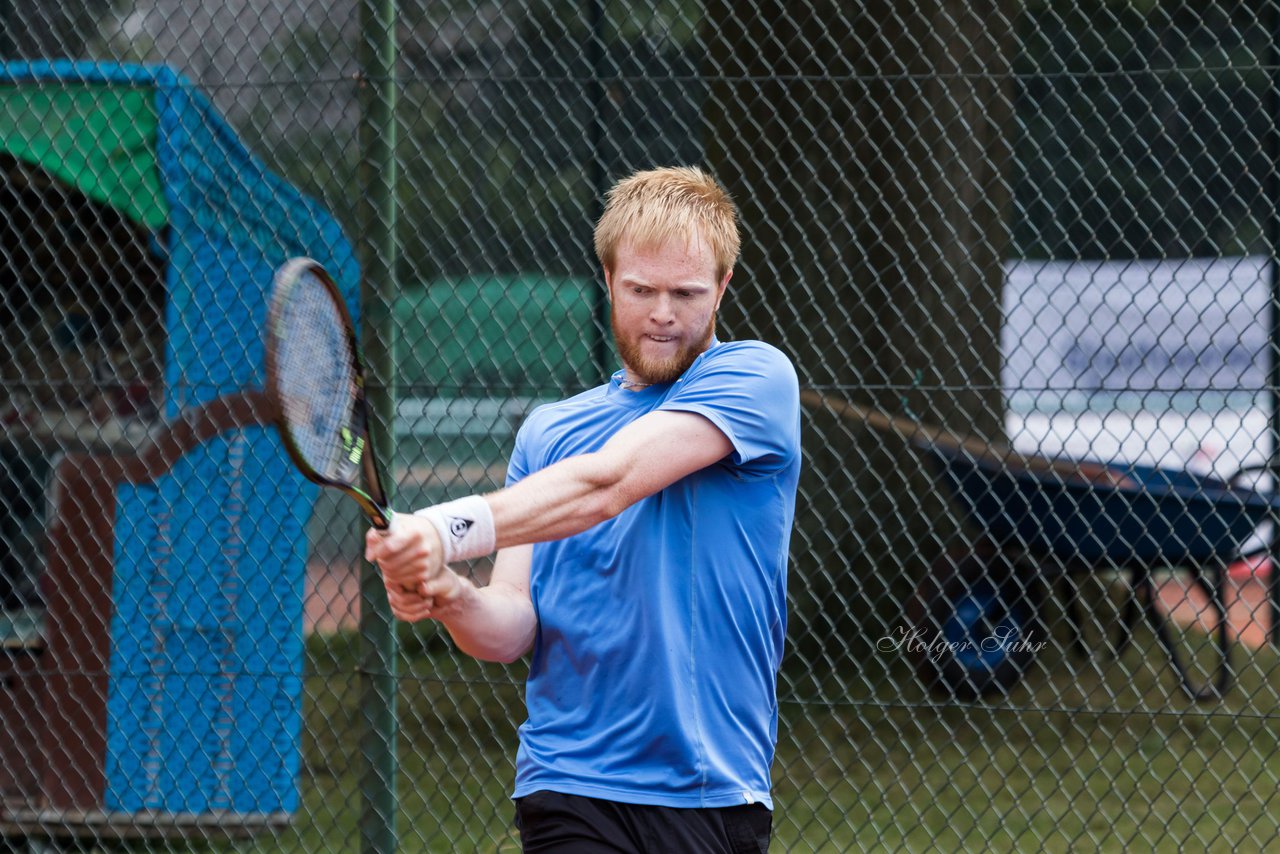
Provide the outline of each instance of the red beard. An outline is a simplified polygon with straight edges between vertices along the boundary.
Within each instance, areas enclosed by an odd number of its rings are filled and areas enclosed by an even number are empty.
[[[683,345],[671,356],[660,359],[651,359],[643,355],[638,336],[631,338],[624,337],[619,328],[615,309],[611,306],[611,325],[620,357],[634,381],[646,384],[663,384],[673,382],[683,374],[698,356],[708,348],[715,332],[716,316],[714,312],[702,334],[694,337],[691,343]]]

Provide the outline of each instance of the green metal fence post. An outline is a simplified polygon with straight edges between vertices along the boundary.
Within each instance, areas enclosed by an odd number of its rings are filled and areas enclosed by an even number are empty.
[[[1280,459],[1280,170],[1280,131],[1274,124],[1280,117],[1280,80],[1276,64],[1280,59],[1280,44],[1275,39],[1280,36],[1280,7],[1272,6],[1270,16],[1270,26],[1273,37],[1269,46],[1269,76],[1267,104],[1271,113],[1270,147],[1272,158],[1267,184],[1270,207],[1270,214],[1267,229],[1272,258],[1268,268],[1270,297],[1269,328],[1269,362],[1267,383],[1271,410],[1270,417],[1270,465],[1275,466]],[[1269,643],[1280,646],[1280,586],[1273,577],[1268,584],[1268,604],[1270,620]],[[1273,573],[1280,564],[1280,544],[1273,540],[1268,549]]]
[[[593,222],[603,211],[602,199],[607,178],[602,149],[605,132],[603,112],[606,100],[605,86],[602,79],[604,54],[604,0],[588,0],[588,17],[589,29],[587,47],[592,77],[591,88],[592,111],[589,132],[591,151],[589,173],[593,198],[591,204]],[[594,312],[596,331],[593,356],[600,380],[610,374],[609,353],[610,305],[602,284],[595,290]]]
[[[369,399],[373,421],[378,425],[376,455],[388,467],[394,461],[394,334],[391,323],[396,271],[395,124],[396,0],[362,0],[359,55],[362,120],[360,130],[361,159],[358,176],[359,247],[362,270],[362,344],[371,377]],[[361,847],[366,854],[384,854],[396,850],[396,643],[393,621],[376,567],[365,564],[362,571],[361,592],[363,758],[366,763],[362,784]],[[385,478],[388,491],[393,490],[394,477]]]

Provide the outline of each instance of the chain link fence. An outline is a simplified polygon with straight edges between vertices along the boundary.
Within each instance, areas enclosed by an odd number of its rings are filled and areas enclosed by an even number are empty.
[[[808,2],[479,0],[44,0],[0,3],[0,639],[0,835],[11,850],[517,851],[510,794],[525,665],[484,665],[461,655],[433,624],[396,625],[393,661],[370,639],[383,602],[361,603],[361,521],[353,505],[302,485],[256,406],[270,270],[290,255],[309,254],[334,268],[352,306],[395,341],[393,371],[375,380],[390,395],[398,507],[499,488],[517,428],[532,407],[601,383],[618,365],[590,235],[605,188],[634,168],[704,163],[728,185],[743,212],[744,254],[720,314],[721,337],[766,339],[792,357],[803,385],[805,466],[791,551],[788,650],[780,678],[773,851],[1265,849],[1278,837],[1274,550],[1280,132],[1280,4],[1097,0]],[[369,168],[371,143],[393,144],[394,174]],[[389,125],[370,132],[369,107],[395,97]],[[376,686],[391,677],[397,704],[391,721]],[[371,258],[387,280],[360,291]]]

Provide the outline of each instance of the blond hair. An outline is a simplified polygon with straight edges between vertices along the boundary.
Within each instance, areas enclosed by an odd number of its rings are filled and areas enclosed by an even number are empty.
[[[594,240],[597,257],[605,268],[612,272],[619,247],[625,242],[638,247],[659,247],[676,237],[691,241],[699,236],[711,249],[717,267],[717,280],[723,279],[736,263],[740,247],[736,207],[725,189],[708,173],[698,167],[667,167],[635,173],[619,181],[608,193],[605,209],[595,229]]]

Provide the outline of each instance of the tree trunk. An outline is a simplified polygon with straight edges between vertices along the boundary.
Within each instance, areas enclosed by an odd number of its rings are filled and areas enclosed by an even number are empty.
[[[818,0],[802,5],[767,0],[745,5],[715,0],[707,5],[709,162],[739,202],[744,224],[744,252],[721,317],[729,337],[758,337],[781,345],[795,360],[803,387],[992,441],[1003,438],[999,344],[1002,262],[1008,239],[1010,140],[1013,136],[1009,63],[1012,20],[1001,1],[931,0],[855,4]],[[842,672],[845,657],[862,670],[875,658],[875,642],[903,625],[902,606],[921,574],[956,537],[958,521],[925,463],[901,438],[815,411],[805,425],[806,466],[793,540],[791,637],[802,671]]]

